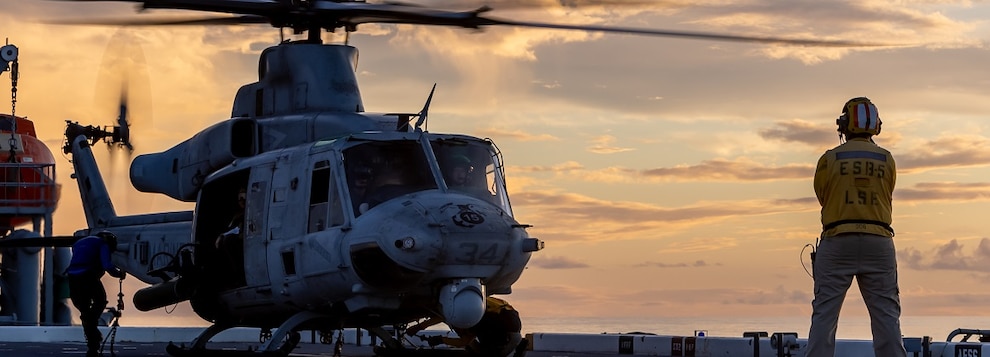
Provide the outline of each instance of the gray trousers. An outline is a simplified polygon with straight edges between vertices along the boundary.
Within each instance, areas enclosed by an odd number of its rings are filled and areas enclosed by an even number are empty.
[[[856,233],[825,237],[819,244],[813,268],[815,297],[813,303],[813,311],[806,357],[834,357],[835,339],[840,311],[847,291],[855,277],[870,315],[875,356],[896,357],[906,356],[902,338],[899,320],[901,312],[899,296],[895,250],[892,238],[870,234]]]

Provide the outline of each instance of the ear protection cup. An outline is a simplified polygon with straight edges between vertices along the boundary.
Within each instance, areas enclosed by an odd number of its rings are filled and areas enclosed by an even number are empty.
[[[836,120],[836,124],[838,128],[838,131],[843,132],[841,131],[847,130],[848,124],[848,118],[846,114],[841,114]]]

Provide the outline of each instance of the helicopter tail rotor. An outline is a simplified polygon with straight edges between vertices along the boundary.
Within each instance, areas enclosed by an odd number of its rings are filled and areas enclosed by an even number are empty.
[[[103,54],[97,80],[96,97],[97,105],[104,110],[103,115],[115,115],[111,126],[106,128],[111,134],[103,140],[115,151],[121,151],[129,159],[133,152],[136,144],[131,132],[138,120],[142,128],[150,118],[150,90],[148,70],[143,50],[135,37],[124,29],[118,29],[111,38]]]
[[[120,95],[119,112],[115,125],[113,128],[113,134],[111,138],[111,143],[114,143],[126,149],[128,156],[130,156],[133,152],[133,146],[131,142],[130,131],[130,124],[127,117],[128,111],[127,91],[125,86]]]

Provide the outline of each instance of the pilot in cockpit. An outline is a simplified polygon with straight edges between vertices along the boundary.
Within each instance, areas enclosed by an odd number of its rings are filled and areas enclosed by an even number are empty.
[[[441,166],[447,186],[451,190],[466,194],[491,202],[492,200],[492,194],[487,188],[483,180],[477,180],[474,164],[466,155],[455,154],[443,161]]]
[[[412,180],[409,173],[410,168],[407,162],[399,156],[390,158],[383,162],[380,168],[375,171],[375,176],[371,183],[370,191],[365,198],[366,208],[371,208],[392,198],[411,192],[411,188]]]
[[[449,187],[457,189],[458,188],[463,188],[469,185],[470,181],[470,176],[473,172],[474,169],[470,160],[470,159],[462,155],[456,155],[448,160],[448,168],[445,172],[446,174],[445,179]]]

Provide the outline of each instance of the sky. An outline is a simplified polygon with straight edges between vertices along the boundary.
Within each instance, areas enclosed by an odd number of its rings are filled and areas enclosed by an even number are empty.
[[[969,316],[989,313],[977,307],[990,300],[990,242],[986,212],[990,212],[990,49],[990,4],[984,1],[922,0],[663,1],[572,7],[581,1],[532,0],[519,7],[516,1],[494,1],[491,16],[533,21],[667,29],[748,35],[881,42],[892,46],[850,48],[789,46],[533,29],[493,28],[482,31],[397,25],[363,25],[349,39],[360,51],[358,79],[368,112],[418,112],[436,82],[428,129],[435,133],[463,133],[494,139],[504,156],[514,214],[547,248],[537,253],[507,299],[526,317],[682,317],[809,316],[813,295],[808,254],[820,232],[819,209],[812,186],[814,166],[822,152],[839,144],[834,123],[846,99],[866,95],[877,105],[884,125],[875,142],[893,152],[898,169],[893,218],[904,316]],[[257,54],[279,41],[278,30],[265,26],[120,28],[45,24],[44,19],[134,17],[134,4],[0,0],[0,34],[21,49],[16,114],[32,118],[41,137],[54,151],[63,195],[54,219],[54,234],[67,235],[85,226],[68,159],[59,149],[65,120],[108,126],[115,116],[119,72],[128,72],[136,154],[162,151],[229,115],[234,94],[240,86],[257,80]],[[191,205],[135,191],[127,181],[127,156],[97,150],[118,214],[191,209]],[[182,304],[171,314],[161,310],[137,314],[137,324],[202,324]],[[856,286],[849,291],[843,316],[867,315]],[[482,4],[466,1],[454,9],[467,10]],[[6,93],[0,90],[0,111],[6,112]],[[449,5],[453,2],[420,0],[415,3]],[[2,74],[0,81],[7,88],[10,74]],[[127,290],[141,286],[128,280]]]

